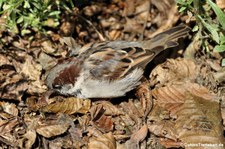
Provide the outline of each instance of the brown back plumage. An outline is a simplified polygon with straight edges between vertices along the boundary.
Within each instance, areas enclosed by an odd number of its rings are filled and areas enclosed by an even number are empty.
[[[100,78],[117,79],[123,77],[132,70],[137,67],[140,67],[144,69],[147,64],[158,54],[165,49],[177,46],[178,44],[178,39],[182,38],[187,36],[190,28],[185,25],[180,25],[164,32],[159,34],[155,37],[150,40],[138,42],[116,41],[97,43],[93,44],[90,48],[86,50],[87,52],[82,54],[89,55],[86,61],[89,65],[86,65],[93,75],[95,77]]]
[[[94,78],[103,78],[112,80],[121,78],[123,77],[132,70],[137,67],[140,67],[144,69],[147,64],[158,54],[162,51],[168,48],[174,47],[178,45],[178,39],[183,38],[187,36],[190,29],[187,25],[179,25],[157,35],[149,40],[139,42],[117,41],[109,41],[97,43],[90,44],[79,49],[76,53],[78,53],[78,59],[84,59],[84,68],[90,70],[90,72]],[[72,49],[76,49],[76,45],[73,40],[67,38],[67,43]]]

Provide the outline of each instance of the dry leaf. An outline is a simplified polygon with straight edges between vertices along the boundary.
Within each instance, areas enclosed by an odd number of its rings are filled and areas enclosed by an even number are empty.
[[[92,119],[93,122],[95,126],[98,126],[96,127],[104,132],[108,132],[113,130],[113,122],[111,117],[109,116],[107,116],[103,113],[105,113],[105,110],[104,110],[102,105],[95,105],[97,106],[93,106],[90,110],[91,115]]]
[[[146,117],[149,113],[153,106],[153,103],[151,91],[149,88],[150,88],[150,84],[148,80],[146,80],[143,82],[137,87],[136,92],[135,94],[140,101],[142,106],[142,108],[144,111],[144,116]]]
[[[113,123],[112,118],[109,116],[102,115],[98,120],[94,121],[94,123],[98,128],[99,129],[103,131],[103,132],[107,132],[112,131],[114,126]]]
[[[159,85],[161,86],[172,82],[182,80],[182,81],[189,80],[195,80],[199,72],[199,68],[198,68],[193,60],[189,59],[181,59],[179,58],[175,60],[174,59],[170,59],[166,61],[166,62],[160,65],[159,65],[151,72],[150,77],[150,81],[152,86],[155,85]]]
[[[2,120],[1,118],[0,123],[0,134],[3,135],[3,134],[8,133],[19,123],[18,120],[19,119],[13,118],[15,119],[6,120]]]
[[[57,60],[55,59],[54,59],[47,54],[41,51],[38,55],[37,58],[38,56],[38,61],[44,70],[48,71],[49,70],[54,66],[57,64]]]
[[[69,114],[80,113],[84,114],[87,113],[91,105],[91,101],[88,99],[81,99],[73,97],[68,97],[70,98],[67,98],[62,101],[56,101],[42,108],[41,107],[41,111],[49,113],[62,113]]]
[[[159,121],[152,124],[150,123],[149,122],[148,127],[150,132],[153,133],[158,136],[168,138],[166,139],[170,139],[176,141],[177,141],[177,138],[176,129],[174,129],[175,122],[167,120],[168,121]]]
[[[80,146],[80,148],[82,147],[78,144],[73,144],[73,143],[70,136],[68,135],[63,136],[61,138],[61,136],[54,139],[47,140],[46,138],[46,141],[48,145],[49,143],[48,148],[51,149],[63,149],[61,148],[66,149],[72,149],[76,148],[74,149],[79,149]]]
[[[187,95],[186,99],[187,99],[183,105],[176,114],[177,114],[177,118],[176,123],[174,127],[177,131],[178,138],[186,145],[191,144],[221,144],[225,142],[225,140],[223,134],[223,128],[221,122],[221,117],[219,109],[219,103],[214,101],[209,101],[202,98],[191,95]]]
[[[17,72],[24,76],[25,75],[30,82],[29,86],[28,87],[28,92],[31,93],[42,93],[46,91],[46,86],[44,86],[44,83],[41,79],[40,81],[42,70],[42,66],[35,61],[34,58],[26,53],[22,53],[23,55],[19,57],[25,61],[22,63],[21,63],[18,61],[13,60],[13,64],[15,67]]]
[[[6,120],[0,119],[0,130],[1,142],[4,144],[6,144],[10,146],[18,146],[18,141],[16,137],[13,133],[13,130],[15,130],[17,125],[19,124],[19,122],[17,118],[13,118],[13,119],[11,118],[10,120]]]
[[[4,84],[3,82],[0,86],[0,90],[2,91],[0,95],[1,98],[4,99],[16,100],[20,101],[23,94],[28,88],[28,83],[26,79],[22,76],[18,74],[15,73],[11,74],[9,72],[9,76],[4,76],[2,77]]]
[[[164,87],[158,88],[160,89],[155,89],[152,91],[153,95],[157,100],[156,101],[160,106],[164,106],[166,104],[173,103],[177,104],[180,103],[184,103],[186,98],[186,93],[190,93],[194,95],[195,96],[201,97],[207,100],[212,100],[216,99],[216,96],[211,94],[210,94],[208,89],[195,83],[185,82],[173,82],[175,83]]]
[[[221,117],[219,111],[219,102],[215,100],[216,96],[210,94],[207,88],[198,85],[198,84],[187,82],[180,82],[153,90],[153,95],[156,99],[156,104],[165,108],[170,112],[171,119],[166,120],[168,121],[161,122],[159,121],[155,123],[148,126],[151,132],[161,136],[163,135],[168,138],[172,139],[175,141],[178,139],[182,141],[182,143],[187,144],[196,143],[205,144],[203,143],[219,144],[223,142],[224,138],[222,132]],[[173,124],[168,127],[169,123],[173,123]],[[162,123],[161,128],[160,127],[160,123]],[[166,126],[166,130],[164,129]],[[165,132],[161,131],[164,130]]]
[[[146,124],[145,124],[141,127],[142,128],[132,134],[130,138],[131,139],[126,142],[126,146],[128,149],[139,148],[139,143],[143,141],[146,137],[148,132],[148,128]]]
[[[10,65],[11,64],[9,60],[6,55],[0,54],[0,59],[1,59],[0,64],[1,68],[3,65]]]
[[[54,53],[55,51],[55,47],[54,49],[52,44],[49,40],[45,40],[47,41],[44,41],[41,43],[42,49],[45,53]]]
[[[34,130],[30,130],[25,133],[27,134],[24,134],[24,139],[26,139],[25,146],[26,149],[29,149],[33,147],[31,146],[35,143],[36,139],[37,135],[36,137],[36,132]]]
[[[96,101],[98,102],[94,102],[98,105],[102,105],[102,107],[103,107],[105,111],[104,112],[105,115],[115,116],[119,115],[123,115],[123,112],[118,108],[110,102],[108,101]]]
[[[219,8],[224,9],[225,7],[225,0],[216,0],[216,3]]]
[[[114,136],[116,139],[117,140],[125,140],[129,139],[133,129],[138,130],[134,128],[138,127],[136,125],[135,127],[135,122],[133,121],[132,120],[126,113],[125,115],[118,117],[116,117],[112,120],[114,120],[114,126],[115,124],[114,131]]]
[[[119,39],[119,38],[121,35],[121,31],[117,30],[113,30],[109,32],[109,39],[113,41]]]
[[[111,132],[108,132],[110,133],[100,135],[96,137],[97,136],[94,136],[89,139],[88,148],[89,149],[116,149],[116,142]]]
[[[3,111],[13,116],[18,116],[18,110],[15,104],[4,102],[0,102],[0,107],[1,111]]]
[[[141,117],[145,116],[144,115],[143,113],[145,113],[139,109],[141,108],[137,108],[135,104],[134,106],[134,101],[133,103],[130,99],[128,103],[124,102],[120,104],[122,107],[124,112],[128,115],[129,115],[129,116],[137,125],[141,124]]]
[[[125,7],[128,9],[124,9],[125,11],[125,15],[128,16],[131,14],[135,17],[131,18],[126,17],[126,23],[124,27],[124,31],[127,32],[143,34],[147,20],[149,19],[150,1],[146,0],[138,1],[131,1],[129,0],[125,3],[129,6]]]
[[[176,4],[174,0],[160,0],[162,1],[155,0],[151,0],[151,4],[155,6],[157,8],[159,12],[155,12],[156,16],[153,16],[151,22],[153,24],[158,24],[156,25],[160,27],[155,31],[155,32],[149,35],[148,34],[148,38],[151,38],[165,30],[172,27],[172,25],[176,23],[178,21],[179,17],[179,16]]]
[[[36,130],[38,134],[43,136],[47,138],[48,138],[52,137],[57,136],[66,132],[69,127],[69,125],[65,124],[66,125],[61,124],[63,125],[55,124],[57,125],[51,125],[41,126],[36,129]]]
[[[160,145],[161,143],[164,147],[169,148],[179,148],[184,145],[183,144],[183,143],[179,141],[176,142],[172,140],[170,140],[166,138],[160,138]]]
[[[225,98],[223,96],[222,98],[221,105],[220,109],[221,107],[221,113],[223,121],[223,125],[225,126]]]

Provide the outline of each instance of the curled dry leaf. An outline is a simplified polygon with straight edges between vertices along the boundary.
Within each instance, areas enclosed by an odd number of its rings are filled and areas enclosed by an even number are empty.
[[[122,111],[110,102],[108,101],[96,101],[98,102],[94,102],[98,105],[102,105],[103,109],[105,110],[104,113],[106,115],[115,116],[119,115],[123,115],[124,114],[123,111]]]
[[[28,83],[26,79],[22,75],[17,73],[15,67],[11,64],[9,58],[5,55],[1,55],[0,53],[0,60],[1,58],[0,67],[0,79],[1,85],[0,83],[0,88],[1,94],[0,92],[0,97],[4,99],[19,100],[21,100],[21,98],[25,90],[27,90],[28,86]]]
[[[173,104],[184,103],[186,98],[186,93],[190,93],[195,96],[200,97],[201,97],[206,100],[212,100],[216,99],[216,96],[211,94],[207,88],[199,85],[195,83],[185,82],[175,82],[174,84],[159,88],[160,89],[155,89],[152,91],[153,95],[156,99],[157,104],[161,105],[159,106],[163,106],[166,104]]]
[[[0,119],[0,130],[1,142],[10,146],[18,146],[18,141],[14,134],[13,134],[12,130],[15,130],[17,125],[19,124],[19,122],[17,118],[13,118],[13,119],[11,118],[10,120],[6,120]]]
[[[107,132],[112,131],[114,126],[113,123],[112,118],[109,116],[102,115],[98,120],[94,121],[94,123],[98,128],[99,129],[103,131],[103,132]]]
[[[162,1],[155,0],[151,0],[151,4],[155,6],[158,10],[160,12],[155,12],[155,15],[157,16],[154,16],[151,22],[153,24],[158,24],[156,25],[160,27],[156,30],[156,31],[148,36],[148,38],[151,38],[163,31],[167,29],[172,27],[172,25],[176,23],[178,21],[179,17],[179,16],[176,4],[174,0],[160,0]]]
[[[141,117],[145,116],[144,115],[142,111],[140,109],[142,108],[138,107],[138,109],[135,104],[130,99],[128,103],[124,102],[120,104],[123,109],[124,113],[127,113],[125,114],[131,118],[129,119],[132,119],[137,125],[137,127],[140,125],[142,120],[141,121]],[[129,123],[129,121],[125,121],[125,123]]]
[[[116,142],[111,132],[109,132],[109,133],[96,136],[92,136],[89,140],[88,147],[88,149],[116,149]]]
[[[49,70],[54,66],[57,64],[57,60],[51,57],[47,54],[41,51],[37,56],[39,58],[37,59],[40,64],[44,70],[48,71]]]
[[[1,59],[0,64],[1,68],[3,65],[10,65],[11,64],[9,60],[6,55],[0,54],[0,59]]]
[[[219,110],[219,102],[215,100],[216,96],[210,94],[207,88],[206,88],[194,83],[183,82],[176,84],[170,85],[153,90],[153,95],[156,99],[156,104],[163,107],[167,109],[174,118],[163,122],[163,127],[167,126],[170,122],[175,123],[164,132],[170,132],[170,134],[174,134],[172,140],[180,139],[184,144],[197,143],[204,143],[219,144],[225,141],[222,132],[223,132],[221,122],[221,116]],[[158,135],[163,135],[168,138],[165,133],[156,130],[164,130],[161,128],[159,128],[160,121],[154,124],[149,126],[150,131]]]
[[[33,147],[31,146],[35,143],[37,135],[36,134],[35,130],[29,130],[24,134],[23,138],[24,136],[23,140],[24,138],[23,142],[24,141],[23,143],[25,144],[25,148],[28,149]]]
[[[68,131],[71,137],[70,138],[72,141],[74,145],[75,143],[77,147],[80,146],[81,146],[86,143],[84,141],[83,138],[84,140],[83,134],[83,130],[82,129],[84,128],[80,128],[76,127],[74,123],[71,123],[71,126]]]
[[[115,138],[117,139],[115,140],[125,140],[129,139],[132,131],[130,130],[135,128],[132,128],[135,126],[135,122],[126,114],[125,115],[118,117],[119,116],[113,118],[114,122],[114,126],[115,125],[114,129],[114,133],[113,133]]]
[[[159,121],[166,120],[170,119],[170,112],[161,106],[159,105],[161,104],[155,104],[153,107],[152,111],[149,113],[147,121],[151,122],[149,123],[154,123]]]
[[[56,101],[42,108],[41,107],[41,111],[49,113],[62,113],[69,114],[80,113],[84,114],[87,113],[90,108],[91,104],[91,101],[88,99],[81,99],[73,97],[68,97],[70,98],[65,98],[64,100],[60,101]]]
[[[188,79],[189,80],[195,80],[199,72],[199,69],[193,60],[189,59],[183,59],[179,58],[175,60],[174,59],[170,59],[166,61],[166,62],[160,65],[159,65],[151,72],[150,77],[150,81],[152,86],[155,85],[159,85],[161,86],[166,84],[169,83],[180,80],[184,80]]]
[[[143,141],[146,137],[148,132],[148,128],[146,124],[145,124],[141,127],[142,128],[132,134],[130,138],[131,139],[127,141],[126,144],[127,148],[133,149],[134,148],[139,148],[138,145],[139,147],[139,143]]]
[[[173,129],[175,124],[175,122],[167,120],[165,122],[165,120],[163,121],[159,121],[152,124],[149,123],[148,126],[150,132],[158,136],[167,138],[168,139],[175,141],[177,141],[177,138],[176,129]]]
[[[2,84],[1,85],[2,95],[1,93],[1,98],[13,100],[18,100],[20,101],[25,90],[26,91],[29,87],[28,83],[26,79],[24,79],[24,77],[18,74],[14,73],[15,74],[11,75],[11,78],[7,77],[6,78],[5,82]]]
[[[205,100],[204,98],[198,97],[191,95],[187,95],[186,99],[187,99],[185,102],[177,112],[177,118],[175,126],[174,124],[174,129],[177,130],[177,135],[180,140],[185,144],[197,143],[204,144],[204,143],[211,144],[221,144],[225,142],[225,140],[223,134],[223,129],[221,121],[221,117],[219,109],[219,104],[218,102]],[[222,149],[224,147],[220,146],[222,147],[217,147]]]
[[[102,9],[103,8],[99,5],[98,5],[92,4],[94,5],[87,6],[82,10],[85,12],[83,12],[85,15],[90,17],[91,16],[95,15],[101,11]]]
[[[152,108],[153,107],[153,103],[151,91],[149,88],[150,88],[150,84],[148,80],[146,80],[143,82],[137,87],[136,92],[135,94],[140,101],[141,102],[142,108],[144,111],[144,116],[146,117]]]
[[[103,113],[105,113],[105,110],[104,110],[102,105],[95,105],[97,106],[93,106],[90,110],[91,115],[93,123],[94,123],[94,125],[98,127],[98,129],[102,130],[104,132],[108,132],[112,130],[113,130],[113,122],[111,117],[109,116],[107,116]]]
[[[18,110],[15,104],[4,102],[0,102],[0,107],[1,111],[3,111],[9,114],[14,116],[18,116]]]
[[[149,14],[150,6],[150,1],[146,0],[140,1],[133,1],[127,0],[126,3],[127,7],[125,7],[124,12],[126,16],[132,15],[135,17],[131,19],[127,17],[126,19],[126,23],[124,27],[124,31],[134,33],[134,32],[142,34],[145,28],[146,23],[150,16]]]
[[[29,79],[30,83],[28,88],[28,92],[33,93],[41,93],[45,92],[47,88],[42,84],[44,84],[42,80],[40,80],[41,72],[42,74],[42,69],[41,65],[34,61],[34,58],[26,53],[25,52],[25,56],[21,57],[24,61],[25,62],[21,63],[17,61],[14,60],[13,63],[18,73],[19,73],[26,76]]]
[[[42,49],[45,53],[54,53],[56,48],[55,47],[54,49],[52,44],[49,40],[45,40],[47,41],[44,41],[41,43]]]
[[[36,132],[40,135],[45,136],[43,137],[50,138],[56,136],[57,136],[66,132],[69,127],[69,125],[68,124],[62,125],[64,124],[59,125],[61,124],[54,124],[56,125],[51,125],[41,126],[36,129]]]
[[[91,119],[88,115],[84,115],[79,117],[78,118],[79,123],[82,128],[82,130],[86,130],[86,129],[89,124],[91,120]]]

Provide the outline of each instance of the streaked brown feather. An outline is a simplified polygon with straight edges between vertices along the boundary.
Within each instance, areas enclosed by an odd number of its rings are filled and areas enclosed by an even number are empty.
[[[58,76],[53,79],[53,85],[74,84],[78,76],[81,69],[89,70],[93,78],[98,79],[113,80],[117,80],[124,77],[131,71],[137,67],[140,67],[144,69],[147,64],[159,53],[165,49],[177,46],[178,44],[178,39],[182,38],[187,36],[190,28],[184,25],[180,25],[164,32],[160,34],[149,40],[140,42],[113,41],[109,41],[98,43],[92,43],[84,46],[78,51],[78,55],[77,59],[83,60],[79,64],[68,66],[63,70],[57,72]],[[72,43],[75,40],[68,40],[69,45],[74,47],[76,45]],[[59,65],[55,67],[60,67]]]

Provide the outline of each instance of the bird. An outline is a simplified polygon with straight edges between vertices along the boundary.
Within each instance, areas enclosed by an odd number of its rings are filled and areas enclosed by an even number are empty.
[[[72,96],[79,98],[115,98],[125,96],[126,93],[136,88],[141,82],[146,65],[152,61],[154,57],[164,50],[170,48],[175,47],[179,45],[178,41],[180,38],[184,38],[189,35],[190,28],[186,25],[182,24],[165,31],[157,35],[151,39],[140,41],[106,41],[87,44],[80,48],[79,48],[72,37],[64,38],[68,41],[66,42],[71,49],[76,49],[73,55],[57,63],[48,73],[46,79],[46,83],[49,89],[58,92],[63,95]]]

